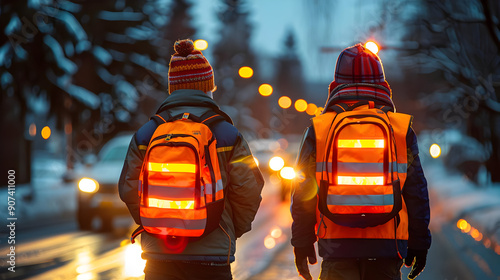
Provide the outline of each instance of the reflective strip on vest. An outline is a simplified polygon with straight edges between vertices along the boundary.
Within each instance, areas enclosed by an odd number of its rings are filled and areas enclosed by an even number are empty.
[[[185,198],[191,198],[191,200],[194,196],[195,188],[193,187],[176,187],[164,186],[148,185],[148,195],[153,197],[160,198],[180,199]]]
[[[158,228],[165,227],[178,229],[197,230],[201,230],[205,229],[206,219],[193,220],[189,220],[173,218],[151,218],[141,217],[141,221],[143,226],[148,227],[160,227]]]
[[[148,198],[148,207],[162,208],[167,209],[194,209],[194,200],[168,200],[152,198]]]
[[[195,164],[173,163],[157,163],[149,162],[148,165],[148,169],[149,171],[158,172],[172,172],[191,173],[195,173],[196,171],[196,166]]]
[[[392,205],[394,199],[393,194],[381,195],[334,195],[328,194],[327,201],[328,205],[356,206],[377,206]]]
[[[207,183],[205,186],[205,193],[210,195],[213,194],[212,191],[212,185],[211,183]],[[223,190],[223,186],[222,181],[220,178],[216,183],[216,192]]]
[[[384,183],[384,176],[337,176],[337,184],[340,185],[383,185]]]
[[[365,163],[357,162],[338,162],[337,165],[338,170],[336,171],[339,173],[383,173],[383,163],[369,163],[363,162]],[[399,163],[393,162],[393,170],[399,173],[407,173],[407,163]],[[316,172],[323,172],[322,167],[323,169],[324,163],[322,162],[317,162],[316,167]],[[332,167],[332,163],[328,162],[326,167],[328,172],[331,173]]]

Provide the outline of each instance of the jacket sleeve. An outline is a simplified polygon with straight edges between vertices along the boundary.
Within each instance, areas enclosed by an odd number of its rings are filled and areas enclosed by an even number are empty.
[[[245,233],[251,230],[251,224],[256,214],[261,202],[261,192],[264,185],[264,180],[261,173],[254,160],[250,148],[240,133],[235,142],[232,155],[228,162],[229,184],[227,198],[231,206],[233,213],[233,220],[236,238],[240,237]]]
[[[316,153],[315,144],[315,136],[313,127],[311,125],[305,132],[297,159],[296,166],[298,177],[293,181],[292,188],[292,197],[291,212],[293,220],[292,227],[292,235],[291,244],[295,247],[306,247],[316,242],[315,226],[316,222],[317,195],[318,189],[315,176],[316,168],[316,162],[315,157]]]
[[[145,149],[138,146],[136,139],[136,135],[134,135],[130,143],[127,154],[121,174],[118,186],[121,200],[126,203],[130,213],[136,223],[140,225],[139,205],[138,186],[140,173],[145,153]]]
[[[407,179],[403,188],[403,197],[407,206],[409,223],[409,236],[408,247],[412,249],[421,250],[429,249],[431,244],[431,234],[429,229],[430,215],[429,198],[428,193],[427,182],[420,162],[417,138],[414,131],[411,127],[407,135],[408,159]]]

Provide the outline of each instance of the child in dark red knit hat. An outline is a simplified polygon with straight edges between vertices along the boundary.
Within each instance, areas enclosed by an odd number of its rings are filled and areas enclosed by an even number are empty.
[[[392,92],[390,87],[386,80],[382,64],[379,57],[360,44],[354,46],[346,49],[338,57],[333,80],[329,87],[329,96],[328,101],[332,104],[343,102],[351,103],[361,100],[369,100],[395,108],[392,99]]]
[[[333,82],[329,85],[329,93],[323,114],[312,119],[313,124],[306,130],[297,161],[296,170],[302,180],[294,182],[291,209],[293,221],[291,242],[294,247],[295,263],[300,276],[306,279],[312,279],[308,265],[317,263],[314,242],[318,242],[319,255],[323,258],[320,279],[401,279],[400,269],[404,261],[407,266],[414,266],[407,278],[414,279],[425,268],[427,252],[432,241],[429,226],[430,213],[427,183],[419,160],[417,138],[411,126],[412,116],[395,112],[391,89],[385,78],[383,67],[379,57],[359,44],[342,50],[337,60]]]

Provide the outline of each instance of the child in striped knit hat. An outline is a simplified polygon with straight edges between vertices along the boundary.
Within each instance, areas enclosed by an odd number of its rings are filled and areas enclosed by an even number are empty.
[[[175,41],[174,47],[175,53],[171,58],[168,75],[169,87],[169,94],[178,89],[191,89],[200,90],[206,93],[215,91],[216,87],[214,83],[214,75],[213,70],[210,64],[200,51],[194,49],[194,45],[192,41],[188,39],[184,40]]]
[[[174,176],[166,175],[158,176],[161,187],[156,186],[156,193],[150,192],[145,193],[158,200],[165,195],[182,198],[190,196],[206,186],[206,196],[222,192],[231,194],[225,198],[222,214],[216,213],[205,218],[217,227],[207,234],[197,238],[181,236],[162,236],[143,231],[139,228],[134,233],[134,237],[140,233],[143,253],[142,257],[147,260],[145,271],[145,279],[153,280],[160,279],[232,279],[230,263],[235,261],[236,240],[251,229],[251,224],[259,207],[264,180],[245,139],[232,122],[231,118],[221,110],[212,97],[212,93],[215,89],[213,69],[200,50],[195,50],[192,40],[175,41],[174,47],[175,53],[171,58],[168,75],[169,95],[160,106],[154,117],[140,128],[132,138],[119,182],[120,197],[127,206],[133,219],[139,225],[144,226],[149,222],[152,226],[166,227],[166,223],[176,223],[177,229],[190,230],[198,230],[204,227],[202,217],[192,218],[178,214],[180,218],[143,218],[138,194],[139,180],[147,149],[158,126],[170,118],[175,119],[186,116],[203,121],[209,127],[215,138],[217,155],[221,179],[216,182],[198,183],[186,176],[186,181],[181,182],[186,188],[162,186],[173,181]],[[179,162],[183,162],[185,154],[179,153]],[[186,133],[201,133],[198,131],[190,131],[186,129]],[[181,193],[178,189],[192,189]],[[202,172],[209,172],[207,165]]]

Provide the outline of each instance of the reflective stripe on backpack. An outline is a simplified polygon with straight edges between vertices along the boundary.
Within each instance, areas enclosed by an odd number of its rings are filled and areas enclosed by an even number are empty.
[[[320,186],[319,209],[324,215],[337,224],[350,227],[370,227],[383,224],[395,217],[402,207],[401,188],[398,170],[396,145],[394,141],[394,134],[388,116],[382,112],[373,109],[351,111],[337,114],[328,132],[324,156],[322,160],[317,162],[317,172],[321,173]]]

